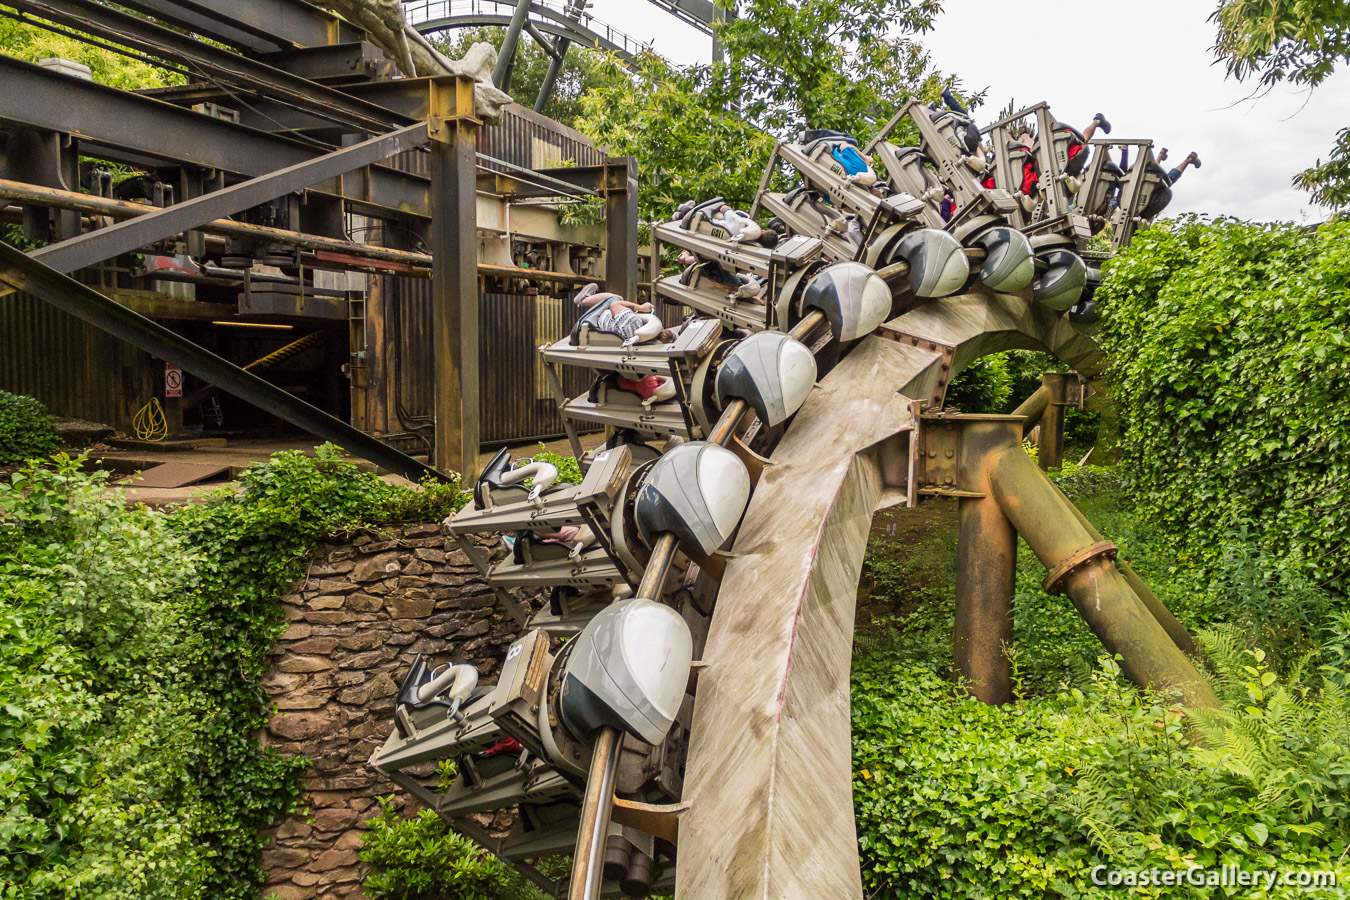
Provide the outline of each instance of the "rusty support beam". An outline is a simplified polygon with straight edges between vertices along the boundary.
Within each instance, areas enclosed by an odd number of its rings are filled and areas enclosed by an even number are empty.
[[[408,117],[198,39],[195,35],[168,28],[144,18],[110,8],[93,0],[10,0],[10,5],[19,11],[183,65],[213,80],[231,84],[240,89],[285,101],[331,121],[359,131],[380,132],[410,124]]]
[[[435,391],[435,466],[441,470],[460,472],[466,485],[476,477],[479,442],[479,295],[477,273],[476,192],[476,135],[481,122],[474,114],[473,79],[466,77],[437,78],[433,91],[431,173],[432,223],[429,238],[433,261],[433,348]]]
[[[1042,374],[1042,386],[1048,393],[1046,405],[1040,421],[1040,438],[1038,444],[1038,463],[1044,471],[1058,471],[1063,465],[1065,411],[1069,401],[1068,394],[1070,383],[1077,384],[1076,373],[1047,372]]]
[[[967,689],[977,699],[989,705],[1001,705],[1012,701],[1011,666],[1005,650],[1013,641],[1012,602],[1015,590],[1017,543],[1017,532],[991,495],[984,463],[991,449],[1011,443],[1020,444],[1021,420],[1010,418],[999,421],[977,420],[962,424],[958,457],[958,482],[963,490],[984,495],[960,498],[953,642],[954,660],[959,670],[969,682]]]
[[[1048,570],[1047,590],[1067,593],[1074,605],[1110,654],[1120,655],[1122,670],[1135,684],[1153,689],[1177,691],[1187,706],[1208,708],[1220,705],[1209,685],[1114,566],[1114,545],[1096,540],[1079,521],[1070,504],[1016,442],[1009,441],[1007,447],[989,453],[986,464],[992,494],[1014,526]]]
[[[302,429],[416,482],[428,477],[443,481],[451,480],[445,475],[365,434],[345,422],[293,396],[151,320],[145,318],[83,284],[36,261],[0,241],[0,282],[15,290],[26,291],[57,308],[160,359],[172,363],[235,396]]]
[[[1178,647],[1189,657],[1200,661],[1208,668],[1213,669],[1213,663],[1204,649],[1187,629],[1155,594],[1127,561],[1117,558],[1116,565],[1131,588]],[[1106,540],[1077,507],[1068,498],[1056,484],[1056,489],[1070,506],[1075,517],[1095,542]]]
[[[215,191],[35,250],[29,255],[60,272],[68,273],[160,241],[164,239],[267,202],[282,196],[426,144],[429,136],[423,123],[416,123],[342,149]]]
[[[1023,425],[1023,435],[1025,439],[1040,422],[1047,407],[1050,397],[1049,389],[1044,384],[1036,390],[1013,411],[1011,415],[1025,418],[1026,420]]]
[[[606,250],[605,273],[608,290],[630,299],[636,299],[638,278],[637,271],[638,217],[638,173],[636,160],[631,156],[609,160],[606,167],[605,200]]]

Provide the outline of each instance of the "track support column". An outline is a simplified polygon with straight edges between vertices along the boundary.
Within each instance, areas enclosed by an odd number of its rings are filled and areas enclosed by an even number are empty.
[[[989,705],[1002,705],[1012,700],[1010,663],[1005,651],[1012,641],[1012,600],[1015,592],[1017,533],[991,494],[983,465],[991,448],[1021,441],[1021,419],[975,420],[956,425],[961,429],[958,482],[964,495],[960,497],[953,649],[955,664],[969,683],[968,689],[973,697]]]
[[[605,263],[606,289],[628,299],[637,301],[638,172],[636,159],[630,157],[609,158],[606,163],[605,188],[606,259]]]
[[[435,466],[442,471],[455,471],[468,483],[476,476],[479,436],[479,297],[477,267],[475,138],[481,122],[474,114],[473,79],[466,76],[434,78],[431,88],[431,115],[428,121],[431,137],[431,223],[433,330],[435,392]]]
[[[1045,372],[1042,376],[1042,385],[1049,395],[1040,422],[1040,436],[1038,450],[1038,460],[1041,469],[1047,471],[1060,470],[1063,465],[1065,410],[1069,403],[1069,386],[1078,384],[1076,373]]]

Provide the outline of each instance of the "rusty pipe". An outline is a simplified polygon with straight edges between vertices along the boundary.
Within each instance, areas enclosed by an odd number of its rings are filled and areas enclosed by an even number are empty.
[[[1035,391],[1014,410],[1010,415],[1025,417],[1027,421],[1023,424],[1022,437],[1026,438],[1039,423],[1049,403],[1050,397],[1050,390],[1043,384]]]
[[[1096,540],[1077,518],[1071,505],[1019,446],[1013,445],[992,453],[987,462],[990,487],[1001,509],[1048,570],[1047,590],[1063,590],[1108,652],[1121,658],[1122,671],[1140,687],[1178,691],[1187,706],[1212,707],[1220,705],[1210,686],[1112,563],[1114,545]]]
[[[1148,586],[1127,561],[1117,559],[1116,565],[1132,589],[1180,650],[1193,659],[1197,659],[1209,669],[1213,669],[1213,663],[1203,648],[1194,637]],[[1105,540],[1101,534],[1063,492],[1057,484],[1053,486],[1065,500],[1075,517],[1097,543]]]
[[[621,754],[619,750],[623,735],[613,726],[602,726],[596,734],[581,810],[577,842],[567,897],[573,900],[596,900],[600,897],[603,878],[603,857],[612,815],[615,777]]]
[[[1041,430],[1038,448],[1038,461],[1041,468],[1048,471],[1062,468],[1063,461],[1064,433],[1069,381],[1078,379],[1074,373],[1046,372],[1042,374],[1042,385],[1048,392],[1049,398],[1041,418]]]
[[[1020,421],[1003,417],[968,422],[962,426],[957,481],[971,496],[960,497],[953,635],[953,660],[967,681],[970,694],[985,704],[1000,705],[1012,700],[1010,661],[1004,649],[1013,641],[1012,608],[1016,575],[1017,533],[991,494],[986,461],[990,453],[1006,445],[1020,446]]]
[[[373,260],[408,267],[407,274],[413,277],[431,277],[432,255],[400,250],[225,219],[217,219],[192,229],[207,233],[296,246],[308,250],[347,254],[362,260]],[[116,218],[128,218],[155,212],[157,208],[142,204],[0,179],[0,200],[72,210]],[[480,263],[477,270],[480,275],[523,278],[528,280],[573,284],[604,280],[595,277]]]

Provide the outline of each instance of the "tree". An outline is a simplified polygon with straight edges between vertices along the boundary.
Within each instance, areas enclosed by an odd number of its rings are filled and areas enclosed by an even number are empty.
[[[830,128],[857,134],[876,121],[883,121],[914,97],[928,67],[928,57],[917,42],[907,37],[891,37],[892,32],[911,35],[929,31],[941,5],[935,0],[742,0],[736,18],[718,27],[718,35],[733,63],[724,76],[739,89],[744,114],[782,138],[803,127]]]
[[[126,90],[160,87],[184,83],[184,77],[177,73],[128,56],[69,37],[52,32],[29,22],[0,17],[0,47],[6,55],[32,63],[43,58],[64,58],[89,66],[93,81]]]
[[[675,68],[650,51],[639,58],[636,72],[626,73],[617,57],[607,59],[608,83],[585,94],[580,100],[582,113],[576,127],[612,152],[636,157],[643,186],[639,194],[641,216],[648,221],[663,220],[685,199],[723,196],[731,203],[744,206],[750,204],[775,142],[771,135],[731,110],[734,96],[728,92],[728,82],[710,67]]]
[[[1269,88],[1283,82],[1314,88],[1330,76],[1338,63],[1350,61],[1350,5],[1342,0],[1225,0],[1210,17],[1219,26],[1214,50],[1218,59],[1226,65],[1228,75],[1240,81],[1255,78],[1262,87]],[[1350,207],[1350,129],[1341,129],[1329,159],[1293,177],[1294,185],[1309,191],[1314,203],[1333,208]]]

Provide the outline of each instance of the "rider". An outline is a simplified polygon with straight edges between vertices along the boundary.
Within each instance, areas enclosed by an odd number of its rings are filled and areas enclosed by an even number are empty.
[[[582,287],[574,299],[575,304],[588,310],[608,300],[608,306],[599,314],[595,324],[597,330],[622,337],[625,345],[640,343],[659,336],[663,330],[662,322],[653,312],[654,306],[650,303],[639,304],[627,300],[612,292],[600,292],[596,283],[592,282]]]

